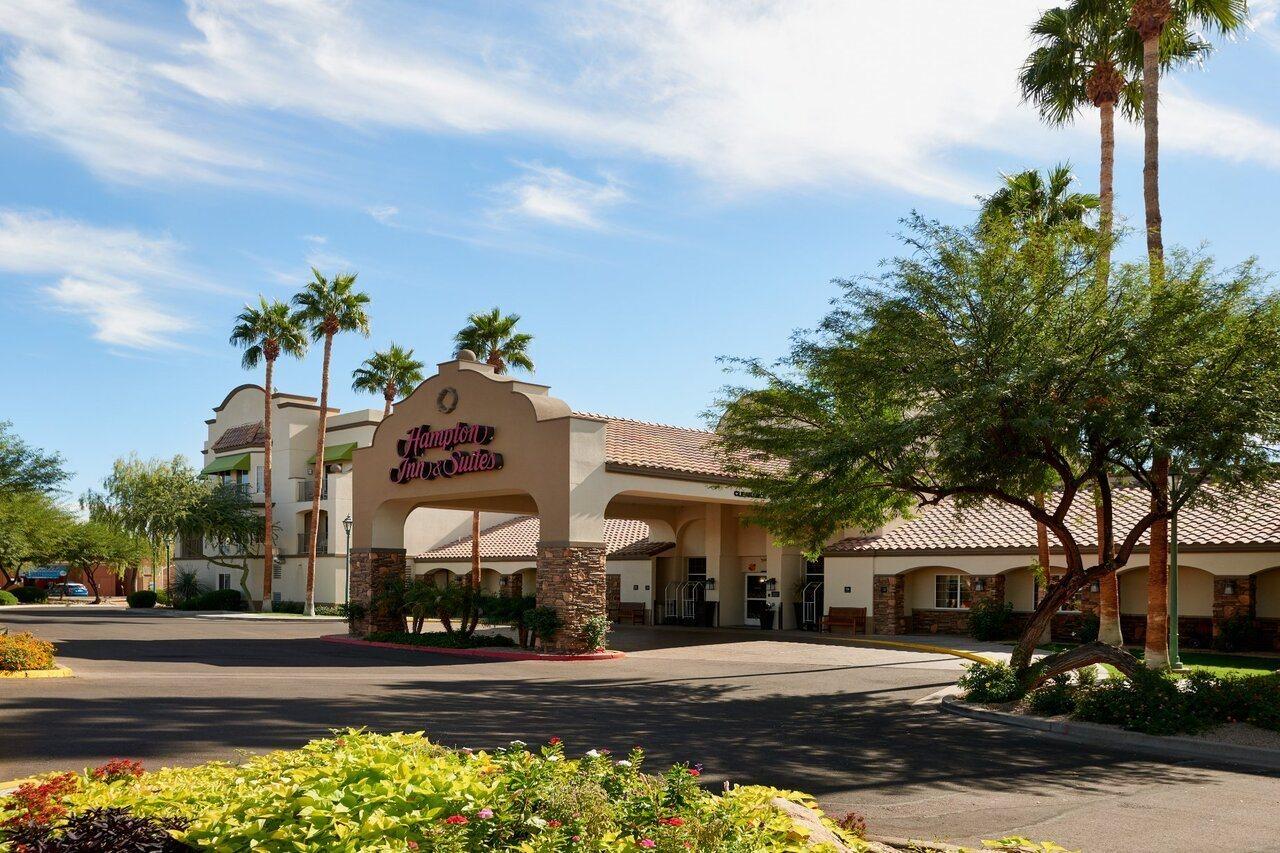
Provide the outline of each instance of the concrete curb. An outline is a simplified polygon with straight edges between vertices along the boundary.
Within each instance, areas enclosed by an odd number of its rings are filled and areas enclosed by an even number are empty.
[[[836,637],[830,639],[837,639],[849,644],[920,652],[936,654],[943,654],[969,660],[977,663],[986,664],[995,663],[992,659],[975,652],[933,645],[892,641]]]
[[[978,707],[951,697],[943,697],[940,703],[942,710],[965,717],[1036,731],[1059,738],[1089,745],[1123,748],[1160,757],[1201,759],[1213,762],[1239,764],[1270,770],[1280,770],[1280,749],[1237,745],[1184,736],[1159,736],[1133,732],[1102,724],[1056,719],[1047,719]]]
[[[451,656],[502,661],[535,661],[589,662],[621,659],[627,655],[620,651],[606,651],[577,655],[555,654],[546,654],[535,652],[507,651],[497,648],[454,649],[364,640],[343,635],[328,635],[320,637],[322,641],[343,645],[392,649],[422,652]]]
[[[74,673],[71,669],[57,664],[53,669],[43,670],[26,670],[14,672],[0,671],[0,678],[23,679],[34,679],[67,678],[74,677]]]

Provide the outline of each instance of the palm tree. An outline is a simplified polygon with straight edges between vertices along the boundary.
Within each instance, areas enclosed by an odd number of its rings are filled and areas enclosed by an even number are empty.
[[[1068,165],[1060,164],[1042,173],[1034,169],[1012,174],[1002,174],[1003,186],[983,201],[981,217],[985,223],[998,219],[1011,223],[1014,228],[1026,233],[1045,229],[1067,223],[1084,223],[1087,216],[1100,205],[1098,195],[1069,191],[1075,179]]]
[[[297,309],[295,317],[309,332],[313,341],[324,341],[322,380],[314,472],[315,482],[309,534],[305,614],[311,616],[315,614],[314,600],[315,565],[319,526],[321,500],[325,473],[324,444],[327,421],[330,362],[334,335],[343,332],[357,332],[366,337],[369,333],[369,319],[365,309],[371,298],[368,294],[355,290],[356,274],[339,274],[328,280],[313,266],[313,279],[292,300]]]
[[[1129,0],[1129,25],[1142,41],[1142,64],[1144,151],[1143,175],[1146,239],[1150,268],[1151,287],[1157,295],[1164,286],[1164,266],[1162,219],[1159,196],[1159,133],[1158,110],[1159,83],[1167,44],[1199,39],[1191,31],[1215,31],[1228,35],[1245,27],[1248,13],[1247,0]],[[1148,573],[1148,604],[1144,663],[1150,668],[1168,668],[1168,522],[1162,518],[1151,526]],[[1168,507],[1169,453],[1158,448],[1153,460],[1151,474],[1153,485],[1152,510],[1163,513]],[[1199,52],[1204,53],[1210,48],[1206,42]]]
[[[471,314],[467,325],[455,335],[455,354],[467,348],[484,360],[500,374],[506,373],[508,367],[515,367],[530,371],[535,368],[527,352],[528,345],[533,339],[532,335],[514,332],[521,317],[517,314],[503,315],[496,306],[490,312]]]
[[[269,301],[260,296],[259,305],[247,305],[238,316],[229,341],[243,349],[242,366],[246,369],[255,369],[260,361],[265,361],[264,440],[264,517],[262,609],[270,611],[272,606],[273,538],[272,443],[273,378],[275,361],[282,354],[300,358],[306,353],[307,343],[302,326],[291,314],[288,304],[278,300]]]
[[[497,306],[487,313],[476,313],[469,316],[467,325],[455,335],[455,355],[459,355],[463,350],[469,350],[485,360],[499,374],[505,374],[510,366],[533,372],[534,365],[528,353],[528,347],[533,339],[532,335],[514,331],[521,317],[517,314],[504,315]],[[481,579],[480,554],[480,512],[475,510],[472,521],[472,565],[471,580],[473,587],[478,590]]]
[[[362,363],[353,373],[352,390],[384,395],[384,418],[390,415],[394,399],[402,391],[416,386],[423,381],[423,362],[413,359],[413,349],[405,349],[392,342],[387,350],[376,352]]]

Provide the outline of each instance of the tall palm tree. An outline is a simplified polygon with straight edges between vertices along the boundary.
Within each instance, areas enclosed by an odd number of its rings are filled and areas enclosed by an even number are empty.
[[[1142,41],[1142,61],[1144,156],[1143,180],[1146,234],[1151,286],[1156,299],[1164,284],[1164,259],[1162,233],[1162,215],[1159,196],[1159,82],[1168,43],[1197,38],[1192,31],[1216,31],[1226,36],[1246,26],[1248,9],[1246,0],[1129,0],[1129,25]],[[1168,668],[1168,522],[1162,518],[1150,527],[1145,665],[1151,668]],[[1170,459],[1167,451],[1157,448],[1151,471],[1153,485],[1152,510],[1167,512]],[[1206,43],[1201,53],[1210,49]]]
[[[387,350],[376,352],[362,363],[353,373],[352,390],[384,395],[384,418],[391,414],[393,402],[401,391],[414,387],[423,381],[424,363],[413,358],[414,350],[403,348],[392,342]]]
[[[504,314],[495,306],[490,312],[470,314],[468,324],[455,335],[455,356],[468,349],[484,360],[499,374],[505,374],[510,366],[529,371],[534,370],[534,363],[528,353],[528,348],[533,339],[532,335],[514,331],[521,317],[517,314]],[[480,512],[474,511],[472,522],[472,563],[471,582],[474,589],[479,589],[481,578],[480,555]]]
[[[366,337],[369,333],[369,320],[366,309],[370,299],[369,295],[355,289],[357,274],[339,274],[328,280],[313,266],[313,279],[292,300],[297,309],[295,317],[309,332],[313,341],[324,341],[322,380],[314,472],[315,484],[311,514],[307,568],[305,614],[314,615],[314,592],[316,549],[318,539],[320,503],[322,497],[325,472],[324,445],[327,422],[329,379],[332,346],[335,335],[342,332],[357,332]]]
[[[272,607],[273,543],[272,439],[273,379],[275,362],[281,354],[302,358],[307,350],[307,341],[301,325],[291,313],[287,303],[277,300],[269,301],[261,296],[257,306],[247,304],[237,317],[230,338],[231,343],[244,349],[241,365],[246,369],[255,369],[260,362],[265,362],[264,439],[264,517],[262,609],[270,611]]]

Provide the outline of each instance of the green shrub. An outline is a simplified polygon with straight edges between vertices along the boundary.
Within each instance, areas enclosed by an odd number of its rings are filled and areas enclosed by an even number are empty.
[[[606,648],[608,635],[612,625],[606,615],[596,615],[588,618],[583,624],[582,633],[588,649],[596,650]]]
[[[54,668],[54,645],[25,632],[24,633],[0,635],[0,671],[12,672],[30,670],[45,670]]]
[[[1130,730],[1159,735],[1200,732],[1212,726],[1212,710],[1202,703],[1188,702],[1174,678],[1169,673],[1140,669],[1131,677],[1113,677],[1103,681],[1079,697],[1076,718],[1084,721],[1115,725]]]
[[[200,581],[197,573],[193,570],[180,570],[177,574],[172,586],[172,600],[180,606],[184,602],[197,598],[207,591],[207,587]]]
[[[305,601],[284,601],[274,602],[271,607],[271,612],[290,614],[302,614],[305,609]]]
[[[172,599],[167,590],[163,588],[156,590],[156,605],[159,606],[170,607],[172,604]]]
[[[511,638],[504,635],[474,634],[469,637],[463,637],[460,633],[432,632],[421,633],[399,632],[374,632],[367,635],[366,639],[377,642],[387,642],[438,648],[472,648],[495,647],[512,647],[516,644]]]
[[[986,664],[978,663],[969,664],[957,683],[965,692],[965,698],[971,701],[981,703],[1001,703],[1015,700],[1023,696],[1023,690],[1014,671],[1006,662],[994,662]]]
[[[1078,627],[1073,632],[1075,639],[1080,643],[1088,643],[1096,641],[1098,639],[1100,628],[1100,617],[1094,613],[1085,613],[1080,618]]]
[[[126,600],[130,608],[139,609],[145,609],[154,608],[157,602],[158,597],[156,592],[149,590],[140,590],[127,594]]]
[[[1213,647],[1219,651],[1232,652],[1248,650],[1257,648],[1259,644],[1259,634],[1254,620],[1243,614],[1237,614],[1219,623],[1217,633],[1213,640]]]
[[[679,764],[658,775],[644,772],[645,754],[637,748],[618,760],[601,749],[570,759],[557,739],[535,751],[518,742],[494,752],[444,749],[418,734],[377,735],[351,729],[293,751],[277,751],[234,764],[220,763],[166,769],[106,783],[83,774],[70,777],[76,783],[59,792],[57,807],[73,817],[103,807],[126,809],[130,815],[170,825],[176,841],[201,849],[433,851],[437,853],[577,850],[622,853],[698,850],[778,853],[818,849],[772,801],[776,796],[814,808],[814,817],[841,840],[858,850],[855,838],[820,813],[808,795],[761,787],[731,787],[716,795],[699,787],[699,768]],[[0,824],[19,813],[11,801],[0,805]]]
[[[347,617],[347,604],[335,604],[327,603],[325,604],[315,604],[315,611],[316,615],[325,616],[332,616]]]
[[[970,633],[975,639],[987,641],[1003,639],[1013,634],[1012,623],[1013,607],[1011,603],[999,602],[992,599],[983,599],[973,603],[968,614],[968,622]]]
[[[209,610],[222,610],[237,611],[243,609],[243,599],[239,590],[233,589],[224,589],[206,592],[192,599],[185,600],[178,604],[178,608],[184,610],[204,611]]]
[[[1071,714],[1077,709],[1077,691],[1067,675],[1059,675],[1054,677],[1046,684],[1029,694],[1028,699],[1028,710],[1033,714],[1039,716],[1057,716]]]
[[[525,614],[525,623],[532,634],[542,643],[550,643],[558,631],[562,628],[563,624],[558,612],[554,608],[547,606],[539,606]]]
[[[13,606],[19,604],[19,599],[7,590],[0,590],[0,606]]]
[[[47,602],[48,598],[48,594],[47,590],[34,586],[28,585],[11,588],[9,591],[21,604],[38,604]]]

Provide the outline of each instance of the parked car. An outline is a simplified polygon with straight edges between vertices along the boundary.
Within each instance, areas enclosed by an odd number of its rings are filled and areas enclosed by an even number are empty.
[[[72,582],[60,584],[50,585],[47,590],[50,598],[57,597],[89,597],[90,593],[86,585]]]

